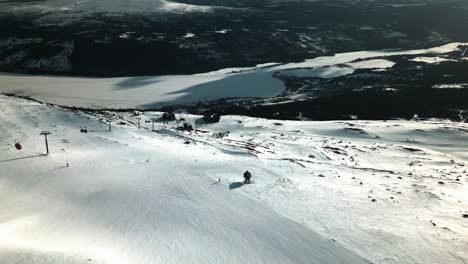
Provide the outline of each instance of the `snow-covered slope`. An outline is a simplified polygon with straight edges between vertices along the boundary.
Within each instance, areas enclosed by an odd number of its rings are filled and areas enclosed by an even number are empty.
[[[272,97],[281,94],[285,88],[283,82],[273,77],[275,73],[290,75],[331,78],[352,73],[357,69],[364,68],[374,68],[379,69],[391,67],[393,63],[387,60],[374,59],[398,55],[443,54],[458,50],[460,46],[466,43],[451,43],[446,45],[429,49],[411,50],[400,50],[366,51],[343,53],[332,56],[319,57],[298,63],[290,63],[284,64],[272,63],[246,68],[230,68],[201,74],[189,75],[155,76],[108,78],[85,78],[18,75],[0,74],[0,92],[32,97],[39,100],[62,105],[98,108],[102,107],[111,108],[150,108],[193,103],[200,101],[208,101],[222,98],[245,97]]]
[[[73,112],[12,97],[0,96],[0,263],[316,263],[466,263],[468,240],[467,196],[468,125],[459,123],[399,121],[379,122],[304,122],[264,120],[237,116],[223,116],[220,124],[202,125],[196,116],[182,116],[199,127],[197,132],[180,132],[175,130],[176,123],[156,123],[156,132],[151,132],[148,120],[160,117],[162,113],[146,113],[141,116],[142,130],[135,126],[137,119],[130,114]],[[38,134],[43,130],[49,130],[50,155],[44,156],[44,138]],[[242,175],[245,170],[252,172],[255,184],[241,186]],[[109,133],[103,118],[114,119],[113,129]],[[20,140],[24,148],[18,152],[13,145],[14,140]],[[88,134],[80,133],[80,126],[88,126]]]
[[[232,157],[240,161],[246,159],[251,165],[254,159],[246,153],[231,154],[222,152],[217,148],[204,145],[187,145],[178,137],[138,130],[133,127],[115,128],[111,133],[96,119],[34,103],[2,97],[0,105],[0,145],[0,263],[84,263],[88,260],[94,263],[327,263],[369,263],[364,259],[306,227],[283,216],[255,198],[229,189],[226,177],[233,173],[242,174],[245,167],[235,162],[220,167],[219,157]],[[43,128],[52,131],[49,141],[52,154],[43,157],[44,141],[38,134]],[[15,138],[20,140],[25,148],[18,152],[11,144]],[[89,134],[79,133],[80,124],[87,124]],[[202,169],[210,163],[213,171]],[[223,178],[221,183],[214,182],[215,177]]]
[[[184,11],[207,11],[211,8],[207,6],[190,5],[167,0],[79,0],[46,0],[42,1],[21,1],[21,3],[9,1],[0,1],[1,13],[12,13],[17,15],[23,12],[33,12],[47,15],[47,20],[60,18],[75,19],[80,16],[87,15],[94,13],[141,13],[162,12],[173,11],[177,12]]]

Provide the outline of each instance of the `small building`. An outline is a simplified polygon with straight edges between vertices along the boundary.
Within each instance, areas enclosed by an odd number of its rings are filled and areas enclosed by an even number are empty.
[[[186,122],[185,124],[184,122],[182,126],[177,128],[177,130],[186,131],[192,131],[194,130],[193,126],[189,123]]]

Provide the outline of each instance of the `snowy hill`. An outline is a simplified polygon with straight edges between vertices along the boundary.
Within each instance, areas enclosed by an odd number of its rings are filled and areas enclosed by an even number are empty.
[[[152,124],[145,121],[161,117],[162,113],[152,112],[141,115],[141,130],[136,127],[137,119],[131,113],[93,112],[76,112],[12,97],[0,96],[0,262],[7,263],[382,263],[466,263],[468,240],[467,204],[468,128],[466,124],[437,121],[427,122],[404,121],[302,122],[265,120],[236,116],[223,116],[219,124],[203,125],[197,116],[183,115],[186,120],[197,125],[198,130],[191,132],[176,131],[176,122],[156,122],[156,132],[150,132]],[[49,130],[50,155],[45,156],[44,138],[38,134],[43,130]],[[245,170],[252,172],[254,184],[242,186],[242,175]],[[20,152],[13,147],[14,140],[19,140],[24,147]],[[112,132],[107,131],[106,119],[113,119]],[[88,128],[88,134],[80,133],[80,126]]]
[[[63,19],[76,19],[81,16],[96,13],[101,13],[105,12],[112,13],[133,13],[172,12],[204,11],[208,11],[211,7],[206,7],[186,4],[163,0],[141,0],[137,1],[133,0],[86,0],[82,1],[70,0],[61,0],[29,1],[20,1],[23,3],[18,3],[18,1],[0,1],[0,5],[2,9],[1,13],[9,13],[20,14],[23,12],[27,12],[43,14],[51,14],[46,18]]]
[[[213,154],[254,161],[248,153],[225,154],[216,148],[203,145],[186,145],[180,138],[137,130],[132,127],[119,128],[110,133],[104,131],[99,121],[82,115],[49,108],[43,105],[1,97],[1,112],[1,192],[0,257],[3,263],[21,262],[26,263],[82,263],[89,259],[94,263],[308,263],[369,263],[362,258],[300,224],[286,218],[254,198],[229,190],[227,178],[236,173],[242,173],[242,166],[226,174]],[[49,129],[54,134],[50,136],[52,155],[42,157],[43,139],[35,134],[41,129]],[[21,140],[25,149],[18,153],[10,144],[14,138]],[[90,134],[81,134],[76,124],[87,124]],[[214,176],[223,178],[222,183],[214,184]],[[214,172],[202,169],[210,164]],[[70,167],[64,167],[68,160]]]

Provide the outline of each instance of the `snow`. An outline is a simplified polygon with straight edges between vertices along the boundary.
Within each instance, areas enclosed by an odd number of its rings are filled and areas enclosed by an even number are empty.
[[[443,121],[361,121],[343,122],[279,121],[237,116],[223,116],[220,123],[209,125],[199,124],[197,116],[182,114],[189,122],[197,123],[198,132],[176,132],[174,121],[168,124],[156,123],[156,132],[150,132],[151,125],[143,121],[160,117],[163,113],[149,112],[141,113],[142,129],[135,128],[136,118],[130,113],[99,113],[72,111],[20,99],[0,95],[0,259],[2,263],[85,263],[162,263],[404,263],[447,263],[460,264],[468,262],[468,222],[462,215],[467,213],[468,124]],[[50,155],[44,157],[44,138],[38,134],[43,130],[49,130]],[[241,186],[242,174],[246,169],[252,173],[255,184]],[[108,132],[106,123],[100,119],[113,119],[112,131]],[[14,140],[20,140],[24,150],[18,151],[13,147]],[[79,133],[79,127],[88,126],[88,134]]]
[[[221,29],[223,30],[214,31],[214,33],[221,34],[225,34],[230,31],[232,30],[230,29]]]
[[[124,39],[129,39],[130,37],[131,32],[127,32],[122,34],[118,37]]]
[[[464,89],[468,88],[468,83],[459,83],[457,84],[438,84],[433,86],[434,89]]]
[[[229,189],[229,177],[242,175],[244,167],[239,167],[236,161],[245,161],[248,166],[255,164],[256,159],[241,150],[232,152],[203,144],[187,144],[172,130],[160,133],[150,133],[131,126],[115,127],[111,133],[104,130],[108,127],[98,121],[95,117],[1,96],[0,130],[2,151],[0,155],[1,168],[0,181],[0,258],[3,263],[82,263],[89,259],[94,263],[214,263],[321,263],[369,263],[360,257],[296,222],[281,215],[253,197]],[[49,140],[51,152],[49,156],[40,155],[44,151],[43,138],[38,133],[43,129],[51,130]],[[9,144],[14,138],[21,141],[24,151],[19,152]],[[78,125],[87,124],[89,134],[80,134]],[[216,184],[215,178],[222,177],[222,182]]]
[[[50,25],[53,24],[60,26],[86,19],[96,14],[104,14],[114,16],[120,16],[124,14],[175,14],[200,12],[207,13],[212,12],[216,9],[232,10],[237,8],[232,7],[188,4],[167,0],[78,0],[43,0],[39,1],[10,1],[0,1],[0,14],[13,15],[34,14],[37,18],[34,23]]]
[[[393,67],[395,64],[394,62],[382,59],[373,59],[369,60],[365,60],[356,62],[352,62],[342,65],[337,65],[312,68],[305,68],[297,69],[282,71],[281,73],[288,75],[299,77],[308,77],[331,78],[335,78],[341,76],[348,75],[354,73],[356,69],[385,69]]]
[[[371,51],[364,51],[341,53],[336,54],[333,56],[326,56],[320,57],[313,59],[306,60],[300,63],[288,63],[277,67],[281,69],[302,68],[320,67],[339,64],[352,62],[361,59],[366,59],[382,57],[386,57],[400,55],[408,55],[431,54],[441,54],[448,53],[453,51],[458,50],[459,46],[467,45],[467,43],[454,42],[441,46],[427,49],[409,50],[393,50]]]
[[[191,32],[187,33],[182,37],[185,38],[192,38],[196,36],[194,33],[189,33]]]
[[[360,27],[360,30],[366,31],[375,30],[375,28],[371,26],[365,25],[364,25]]]
[[[390,39],[407,38],[408,36],[408,35],[401,32],[395,31],[391,31],[387,33],[386,32],[385,37]]]
[[[355,70],[349,67],[337,66],[328,66],[326,67],[315,68],[307,69],[298,69],[283,71],[282,73],[287,75],[299,77],[303,78],[305,77],[309,77],[330,78],[334,78],[345,75],[352,74]]]
[[[449,59],[441,57],[416,57],[418,58],[411,59],[411,61],[420,62],[429,63],[429,64],[445,62],[450,61],[457,61],[455,60]]]
[[[348,63],[349,66],[355,69],[384,69],[394,67],[395,63],[391,61],[382,59],[373,59],[371,60],[367,60],[356,62]]]
[[[0,81],[2,85],[0,92],[14,93],[18,95],[27,95],[48,102],[71,106],[120,108],[137,107],[159,107],[178,104],[187,104],[199,101],[206,101],[232,97],[268,97],[277,95],[283,91],[283,86],[280,80],[272,78],[270,72],[262,72],[258,74],[230,74],[218,71],[210,73],[185,76],[180,75],[164,76],[131,77],[113,78],[88,78],[33,76],[9,75],[0,75]]]
[[[254,67],[238,68],[229,68],[206,73],[190,75],[148,76],[138,77],[100,78],[59,77],[0,74],[0,92],[32,97],[47,102],[63,105],[97,108],[101,107],[114,108],[150,108],[195,103],[199,101],[208,101],[223,98],[252,97],[272,97],[281,94],[285,88],[282,81],[273,77],[276,72],[289,72],[303,76],[330,78],[352,73],[351,69],[342,68],[342,63],[353,68],[385,68],[390,67],[394,64],[382,57],[401,55],[436,54],[448,53],[457,50],[464,43],[451,43],[439,47],[417,50],[400,50],[366,51],[343,53],[303,61],[305,62],[280,64],[276,63],[268,63]],[[313,69],[308,71],[303,69]]]
[[[39,11],[44,12],[55,12],[50,15],[59,17],[59,14],[72,16],[85,15],[92,13],[106,12],[113,13],[143,13],[156,12],[179,11],[209,11],[212,7],[186,4],[165,0],[102,0],[98,1],[88,0],[83,0],[79,1],[73,0],[45,0],[45,1],[16,4],[4,3],[0,1],[0,5],[3,13],[12,12],[16,14],[23,12],[35,12]]]

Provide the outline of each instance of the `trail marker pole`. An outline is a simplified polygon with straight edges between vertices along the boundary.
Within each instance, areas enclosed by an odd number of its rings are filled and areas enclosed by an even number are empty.
[[[108,120],[109,129],[109,133],[111,130],[111,120]]]
[[[140,123],[141,117],[137,117],[138,129],[140,129]]]
[[[45,141],[46,149],[47,156],[49,154],[49,150],[48,143],[47,135],[48,135],[52,134],[48,131],[43,131],[39,134],[42,135],[46,136],[45,137]]]

